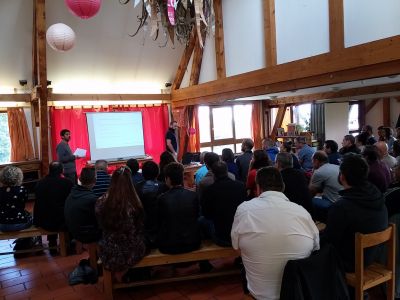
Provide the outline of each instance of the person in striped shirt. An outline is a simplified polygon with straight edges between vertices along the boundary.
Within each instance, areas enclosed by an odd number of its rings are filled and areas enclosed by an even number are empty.
[[[97,160],[95,163],[96,177],[96,181],[95,185],[92,190],[97,197],[101,196],[107,191],[110,184],[110,177],[107,172],[108,164],[106,160]]]

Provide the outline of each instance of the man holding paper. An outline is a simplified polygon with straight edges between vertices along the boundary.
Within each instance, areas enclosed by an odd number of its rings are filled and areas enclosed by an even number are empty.
[[[75,162],[76,158],[85,156],[81,154],[86,151],[82,149],[77,149],[74,154],[72,152],[68,143],[71,137],[70,131],[68,129],[64,129],[60,131],[61,141],[57,146],[56,149],[57,156],[57,160],[62,163],[63,167],[63,173],[64,177],[70,180],[75,184],[77,181],[76,164]]]

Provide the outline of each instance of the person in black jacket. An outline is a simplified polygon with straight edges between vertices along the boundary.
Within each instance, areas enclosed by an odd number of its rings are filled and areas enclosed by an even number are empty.
[[[283,193],[287,196],[290,201],[298,204],[302,206],[312,215],[312,211],[311,196],[310,192],[308,188],[308,182],[304,172],[298,169],[293,169],[293,162],[292,155],[286,152],[282,152],[277,154],[276,159],[276,166],[280,172],[282,176],[285,186]]]
[[[231,247],[231,238],[230,234],[235,213],[238,206],[247,199],[246,189],[243,183],[233,180],[228,177],[228,171],[226,163],[222,161],[217,161],[211,168],[215,178],[215,182],[211,186],[207,187],[201,200],[202,212],[203,216],[206,218],[205,222],[202,222],[206,237],[210,237],[217,245],[228,247]]]
[[[52,161],[49,166],[49,174],[38,182],[35,189],[35,194],[36,198],[33,210],[33,223],[37,226],[49,231],[60,231],[65,229],[64,207],[66,199],[70,193],[73,186],[72,181],[62,177],[63,167],[61,163],[56,161]],[[49,248],[57,245],[57,235],[48,235]],[[54,254],[57,252],[50,249],[50,253]]]
[[[378,232],[387,228],[388,224],[388,215],[384,198],[382,194],[375,185],[367,181],[368,171],[369,167],[366,161],[358,155],[350,154],[344,156],[340,168],[340,172],[339,179],[344,188],[338,193],[342,196],[329,210],[328,218],[325,231],[321,235],[321,242],[331,242],[335,247],[344,263],[346,272],[354,272],[355,248],[355,233],[359,232],[364,234]],[[376,257],[376,246],[366,249],[364,256],[364,261],[366,266],[372,263]]]
[[[144,209],[145,215],[144,222],[145,228],[145,232],[147,243],[150,248],[156,247],[156,241],[158,226],[157,214],[158,202],[158,196],[165,192],[168,189],[165,184],[157,180],[159,173],[159,168],[157,164],[153,161],[148,161],[143,164],[142,169],[142,173],[144,180],[138,183],[135,187],[138,196],[142,203]]]
[[[161,253],[173,254],[189,252],[198,249],[201,243],[200,231],[198,223],[199,211],[199,202],[196,193],[186,189],[183,186],[183,179],[184,169],[182,164],[174,162],[167,165],[164,169],[167,186],[171,189],[158,197],[158,225],[157,244]]]
[[[73,187],[70,194],[66,200],[64,211],[65,220],[68,229],[77,240],[83,243],[88,243],[97,242],[101,236],[101,232],[98,226],[95,211],[95,207],[97,196],[93,193],[92,189],[96,181],[95,170],[94,168],[83,168],[79,177],[79,183]]]

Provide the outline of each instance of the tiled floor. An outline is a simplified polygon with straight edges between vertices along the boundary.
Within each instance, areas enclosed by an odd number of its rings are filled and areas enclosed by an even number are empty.
[[[60,300],[90,299],[97,300],[105,299],[103,293],[102,279],[100,276],[99,283],[92,285],[81,285],[69,286],[67,278],[69,273],[75,268],[80,260],[87,257],[87,253],[65,257],[58,256],[54,257],[50,256],[45,250],[38,255],[15,259],[12,255],[0,255],[0,300],[15,300],[20,299],[45,300],[49,299]],[[131,299],[146,300],[180,300],[184,299],[197,300],[223,300],[239,300],[244,299],[239,275],[229,277],[206,279],[202,280],[136,288],[115,291],[114,299],[119,300]],[[384,299],[381,289],[377,288],[370,292],[370,300],[377,300]],[[196,271],[197,266],[193,265],[174,270],[179,273],[191,273]],[[212,262],[218,269],[231,265],[232,261],[222,260]],[[0,252],[11,251],[10,241],[0,241]],[[170,267],[157,269],[157,274],[162,276],[172,271]]]
[[[13,255],[0,255],[0,300],[15,300],[20,299],[45,300],[49,299],[62,300],[72,299],[99,300],[104,299],[101,276],[98,283],[93,285],[82,285],[68,286],[68,275],[77,265],[80,259],[88,257],[86,253],[65,257],[58,256],[54,257],[50,256],[46,250],[37,255],[33,255],[23,258],[14,259]],[[191,299],[196,300],[215,299],[227,299],[232,300],[244,298],[239,275],[227,277],[202,280],[136,288],[115,291],[115,300],[124,299],[152,299],[172,300]],[[0,241],[0,252],[11,251],[10,241]],[[180,273],[193,272],[198,266],[189,266],[175,270]],[[233,263],[230,261],[219,261],[214,264],[218,267]],[[158,273],[167,273],[169,269],[159,269]]]

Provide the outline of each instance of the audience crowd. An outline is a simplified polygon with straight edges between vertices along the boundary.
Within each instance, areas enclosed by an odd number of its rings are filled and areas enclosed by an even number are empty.
[[[249,292],[257,299],[278,299],[285,266],[288,260],[305,258],[328,243],[333,244],[347,271],[354,271],[354,232],[368,233],[380,231],[387,227],[389,218],[400,213],[400,142],[394,138],[390,128],[379,127],[375,139],[372,126],[366,125],[358,136],[344,135],[340,150],[336,141],[326,140],[318,151],[303,137],[281,144],[269,139],[264,140],[262,149],[255,149],[252,139],[244,139],[241,147],[242,153],[235,158],[232,149],[223,149],[221,157],[213,152],[204,152],[199,156],[202,164],[194,176],[195,187],[184,187],[184,168],[168,150],[161,154],[159,164],[149,160],[141,166],[136,159],[132,159],[109,175],[107,160],[98,160],[93,168],[83,167],[76,184],[67,177],[63,177],[63,163],[57,161],[50,163],[48,175],[37,184],[33,216],[24,209],[28,193],[22,185],[22,171],[16,166],[6,166],[0,174],[0,231],[22,230],[34,224],[50,231],[67,230],[75,240],[84,243],[98,242],[100,258],[105,268],[114,272],[118,281],[128,280],[124,274],[153,248],[157,248],[163,253],[175,254],[193,251],[200,247],[202,239],[210,239],[217,245],[236,248],[242,259]],[[370,248],[365,255],[365,264],[370,264],[376,257],[376,248]],[[316,222],[326,223],[326,229],[318,233]],[[55,246],[57,236],[48,236],[49,244]]]

